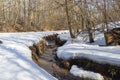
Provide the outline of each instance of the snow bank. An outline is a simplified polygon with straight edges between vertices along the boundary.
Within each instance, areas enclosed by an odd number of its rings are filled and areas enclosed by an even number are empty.
[[[68,31],[65,32],[67,33],[60,34],[59,33],[58,38],[60,38],[60,40],[67,40],[71,39],[70,35]]]
[[[58,48],[57,55],[59,58],[67,60],[69,59],[84,58],[100,63],[104,64],[108,64],[113,65],[120,66],[120,46],[98,46],[101,45],[106,45],[105,43],[104,34],[98,31],[95,31],[94,36],[95,40],[94,38],[95,42],[90,44],[89,42],[88,44],[88,37],[86,33],[82,33],[79,35],[78,35],[76,39],[68,39],[67,43],[63,46]],[[117,22],[116,24],[118,24]],[[120,25],[120,22],[119,23]]]
[[[74,76],[78,76],[82,78],[86,78],[96,80],[104,80],[103,76],[101,74],[92,72],[90,71],[86,71],[81,68],[79,68],[75,65],[73,65],[70,71],[70,73],[74,75]]]
[[[36,64],[33,62],[31,58],[32,58],[30,49],[28,47],[33,45],[34,44],[38,42],[42,39],[42,37],[49,35],[58,33],[59,34],[60,34],[65,31],[56,31],[58,32],[52,31],[54,32],[35,32],[19,33],[0,33],[0,39],[3,43],[4,44],[0,44],[0,74],[1,72],[0,76],[0,80],[58,80],[52,76],[46,72],[46,71],[41,68]]]
[[[66,60],[69,59],[84,58],[86,58],[100,63],[105,64],[107,63],[108,64],[120,66],[120,47],[110,46],[112,47],[102,47],[95,45],[91,45],[80,43],[70,43],[72,44],[68,44],[58,48],[57,55],[59,58],[66,59]]]
[[[120,21],[116,22],[108,22],[108,29],[111,30],[111,29],[120,27]],[[102,26],[106,25],[104,24],[100,24],[96,26],[96,30],[102,31],[100,30],[102,30]],[[106,32],[106,29],[105,30]]]

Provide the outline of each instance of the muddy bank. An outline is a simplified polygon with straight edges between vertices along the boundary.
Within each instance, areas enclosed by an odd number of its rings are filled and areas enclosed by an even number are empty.
[[[55,41],[55,43],[59,48],[59,46],[63,46],[67,41],[65,40],[61,40],[58,36]]]
[[[45,39],[47,41],[54,41],[55,45],[59,46],[63,46],[66,42],[66,40],[61,40],[58,36],[57,38],[58,34],[54,34],[52,35],[46,36],[42,39]]]
[[[51,35],[43,37],[43,39],[36,44],[32,44],[34,45],[29,47],[32,52],[32,60],[37,64],[39,64],[39,59],[41,55],[45,53],[46,49],[46,41],[49,41],[47,40],[52,41],[54,40],[57,41],[57,35],[59,34],[55,34]]]
[[[40,57],[45,51],[46,47],[45,40],[44,39],[40,41],[36,44],[32,44],[34,45],[29,47],[32,52],[32,60],[37,64],[39,64],[39,61],[38,61]]]
[[[76,66],[81,67],[86,70],[91,71],[102,74],[104,76],[105,80],[119,80],[120,78],[120,67],[107,64],[100,64],[94,61],[83,58],[79,58],[81,59],[72,59],[67,61],[60,59],[58,59],[60,67],[70,70],[72,65],[78,65]]]
[[[43,37],[43,39],[36,44],[32,44],[34,45],[29,47],[32,52],[32,60],[37,64],[39,64],[39,60],[40,56],[44,54],[46,50],[47,47],[46,42],[47,41],[53,41],[54,40],[58,45],[59,43],[57,42],[59,42],[57,38],[57,35],[59,34],[55,34],[51,35]]]

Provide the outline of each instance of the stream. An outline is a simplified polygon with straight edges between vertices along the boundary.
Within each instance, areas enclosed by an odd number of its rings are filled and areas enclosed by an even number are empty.
[[[71,74],[70,74],[68,69],[64,69],[58,66],[58,65],[56,64],[60,62],[56,61],[55,56],[57,48],[57,44],[56,46],[54,39],[53,41],[47,41],[48,43],[45,53],[42,55],[40,57],[38,61],[39,61],[39,66],[41,67],[49,73],[55,77],[59,79],[57,80],[80,80],[80,78],[78,77],[76,77]]]

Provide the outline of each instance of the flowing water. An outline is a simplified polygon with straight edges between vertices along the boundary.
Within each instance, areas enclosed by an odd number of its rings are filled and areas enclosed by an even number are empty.
[[[59,62],[55,60],[55,56],[57,47],[57,45],[55,45],[55,41],[48,41],[48,43],[45,53],[41,56],[40,57],[39,62],[39,66],[46,70],[46,71],[60,80],[79,80],[80,78],[74,76],[69,73],[69,70],[65,69],[62,68],[57,65],[58,64],[55,64]]]

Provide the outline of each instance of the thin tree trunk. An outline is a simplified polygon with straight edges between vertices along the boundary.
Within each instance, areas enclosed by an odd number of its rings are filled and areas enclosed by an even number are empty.
[[[85,10],[85,19],[86,23],[85,21],[86,25],[86,28],[88,32],[89,37],[89,41],[90,43],[94,42],[93,36],[92,32],[93,34],[92,29],[91,22],[88,16],[89,13],[88,8],[87,1],[85,0],[85,5],[84,3],[85,8],[84,12]]]
[[[107,30],[108,33],[108,27],[107,18],[106,5],[106,0],[104,0],[104,20],[105,26]]]
[[[69,14],[68,7],[68,2],[69,1],[65,0],[65,9],[66,13],[67,23],[69,30],[71,38],[75,38],[75,34],[74,36],[71,26],[71,23]]]

